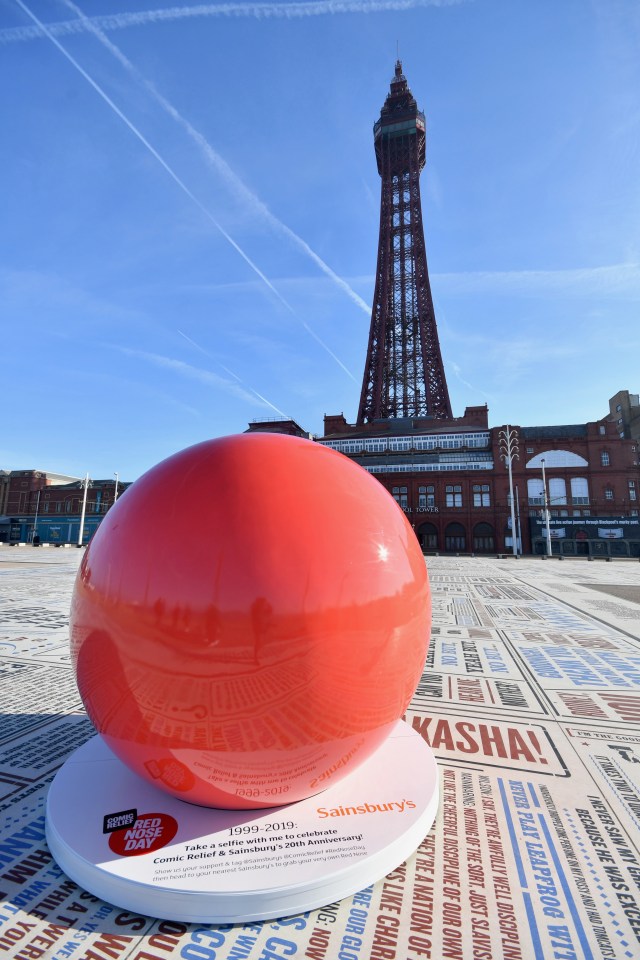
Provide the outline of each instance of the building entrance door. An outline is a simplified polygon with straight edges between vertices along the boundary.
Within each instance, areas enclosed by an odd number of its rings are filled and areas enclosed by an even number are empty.
[[[438,551],[438,537],[437,530],[434,524],[427,522],[425,522],[418,527],[417,534],[419,542],[423,551]]]
[[[450,523],[445,530],[445,552],[462,552],[466,551],[466,532],[464,527],[458,523]]]

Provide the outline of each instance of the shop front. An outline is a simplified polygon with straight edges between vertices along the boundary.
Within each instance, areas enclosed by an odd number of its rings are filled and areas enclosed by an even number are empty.
[[[548,537],[546,520],[539,518],[530,518],[530,527],[532,550],[535,555],[548,555],[548,541],[550,541],[552,555],[571,557],[631,557],[640,558],[640,523],[638,517],[551,517],[548,522]]]

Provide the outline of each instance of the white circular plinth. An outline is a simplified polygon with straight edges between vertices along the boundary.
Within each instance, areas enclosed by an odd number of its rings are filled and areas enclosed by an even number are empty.
[[[413,853],[433,824],[438,805],[438,779],[434,755],[421,737],[400,720],[389,737],[368,760],[332,788],[298,803],[258,810],[231,811],[193,806],[164,793],[132,773],[97,736],[76,751],[62,767],[50,788],[47,803],[47,839],[52,854],[63,870],[82,887],[110,903],[143,914],[176,921],[218,923],[270,919],[296,914],[343,898],[380,879]]]

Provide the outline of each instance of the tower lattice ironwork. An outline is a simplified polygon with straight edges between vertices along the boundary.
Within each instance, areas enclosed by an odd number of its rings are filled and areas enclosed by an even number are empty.
[[[389,93],[374,128],[375,149],[378,169],[382,182],[379,244],[374,299],[367,356],[358,415],[358,424],[382,418],[425,417],[448,420],[452,415],[441,354],[428,274],[422,219],[419,178],[425,164],[426,140],[424,114],[418,108],[398,60]]]

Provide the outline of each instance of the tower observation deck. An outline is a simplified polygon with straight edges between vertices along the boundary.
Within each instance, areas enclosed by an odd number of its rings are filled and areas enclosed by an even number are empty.
[[[398,59],[389,93],[374,128],[375,151],[381,182],[380,228],[375,288],[367,355],[357,421],[359,425],[379,419],[417,418],[452,419],[452,414],[440,348],[427,268],[419,183],[420,173],[425,164],[426,138],[424,114],[419,110],[402,71],[402,64]]]

